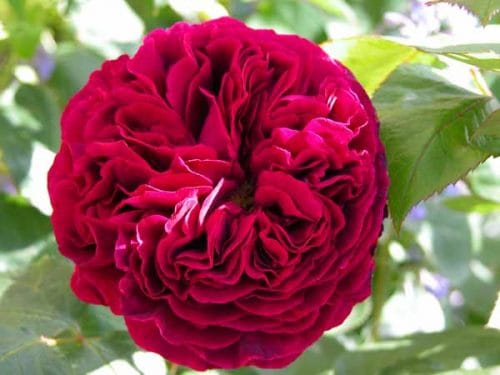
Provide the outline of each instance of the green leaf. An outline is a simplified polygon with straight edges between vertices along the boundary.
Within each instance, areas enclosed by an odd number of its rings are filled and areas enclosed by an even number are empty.
[[[26,199],[16,196],[11,196],[4,194],[0,194],[0,231],[0,251],[10,250],[24,248],[45,237],[51,232],[51,226],[49,218],[33,207],[29,203]]]
[[[10,83],[12,79],[13,75],[12,73],[15,66],[16,60],[11,46],[8,39],[0,40],[0,91],[7,87]]]
[[[3,295],[0,301],[0,373],[5,374],[55,375],[84,374],[109,363],[116,359],[128,359],[137,348],[131,341],[121,319],[115,316],[105,308],[89,305],[78,301],[73,295],[68,285],[72,266],[61,257],[54,258],[43,256],[29,267],[23,274],[19,276]]]
[[[39,43],[41,34],[43,30],[43,26],[39,24],[34,24],[27,21],[18,21],[9,26],[9,39],[13,49],[21,58],[29,59],[33,56]]]
[[[256,12],[249,17],[247,21],[252,27],[263,27],[272,28],[280,32],[298,34],[308,39],[320,42],[326,40],[326,35],[324,26],[329,17],[323,10],[312,4],[308,1],[286,0],[263,0],[258,3]]]
[[[500,158],[490,158],[469,174],[467,179],[470,187],[475,194],[487,199],[492,199],[500,202]]]
[[[15,127],[0,111],[0,161],[4,161],[7,166],[8,171],[14,182],[18,187],[27,175],[30,167],[32,152],[33,152],[31,134],[29,130],[21,127]]]
[[[452,211],[446,208],[441,204],[439,199],[433,199],[426,203],[426,214],[425,221],[426,225],[417,237],[419,244],[426,254],[438,273],[449,279],[454,285],[458,285],[466,279],[470,273],[470,262],[473,256],[473,236],[470,224],[466,216],[461,213]]]
[[[493,155],[500,155],[500,110],[496,110],[490,114],[481,127],[476,130],[472,136],[472,140],[480,149],[485,151]]]
[[[154,9],[154,0],[126,0],[126,2],[129,6],[143,21],[146,26],[149,23],[153,15]]]
[[[460,329],[428,334],[418,334],[400,339],[383,341],[362,347],[354,351],[344,353],[335,363],[335,374],[341,375],[346,374],[403,374],[430,373],[458,369],[466,358],[475,356],[479,361],[488,360],[490,366],[500,364],[500,330],[477,327],[466,327]]]
[[[482,69],[500,72],[500,43],[486,43],[484,44],[462,44],[446,46],[438,48],[431,48],[423,46],[417,46],[418,49],[430,53],[443,55],[468,64],[476,66]]]
[[[491,20],[494,15],[500,11],[500,0],[431,0],[426,3],[429,5],[446,2],[453,5],[457,5],[467,10],[471,13],[477,16],[482,24],[485,25]]]
[[[393,222],[398,231],[402,222],[411,207],[459,179],[488,157],[488,153],[477,149],[470,143],[469,135],[474,133],[483,123],[489,115],[491,97],[481,96],[451,84],[427,67],[420,65],[402,65],[390,76],[386,82],[375,94],[374,100],[381,122],[381,136],[386,149],[391,184],[389,190],[389,207]]]
[[[402,64],[411,62],[423,57],[425,53],[418,50],[417,48],[401,44],[380,37],[368,36],[364,36],[356,38],[339,40],[324,44],[323,47],[329,55],[339,60],[351,70],[357,79],[363,86],[370,96],[376,91],[395,69]]]
[[[90,73],[99,68],[104,59],[101,55],[89,48],[64,45],[58,48],[56,59],[56,65],[50,80],[48,82],[49,86],[56,92],[60,101],[59,105],[64,106],[72,95],[82,88],[84,84],[88,81]]]
[[[45,144],[51,151],[55,151],[59,150],[60,134],[59,120],[60,112],[56,100],[51,92],[47,87],[24,84],[17,89],[15,97],[17,103],[27,109],[32,116],[40,123],[40,129],[36,135],[38,140]]]
[[[177,13],[170,5],[166,4],[157,8],[153,16],[146,25],[147,30],[151,30],[155,28],[164,28],[168,27],[174,23],[182,20],[182,16]]]
[[[443,204],[447,207],[456,211],[463,212],[475,212],[484,214],[493,212],[500,211],[500,202],[493,201],[491,200],[476,196],[459,196],[457,197],[453,197],[443,200]]]

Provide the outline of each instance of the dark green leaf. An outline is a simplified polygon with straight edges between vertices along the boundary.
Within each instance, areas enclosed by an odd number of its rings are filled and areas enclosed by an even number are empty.
[[[24,84],[17,89],[15,97],[17,103],[27,109],[30,113],[40,124],[40,129],[36,135],[38,139],[53,151],[59,150],[60,134],[59,119],[60,115],[59,108],[51,91],[47,87]]]
[[[0,250],[10,250],[23,248],[30,245],[36,241],[41,239],[48,235],[51,230],[51,226],[49,218],[41,213],[35,208],[30,205],[28,201],[21,197],[0,194],[0,230]]]
[[[488,153],[477,149],[470,144],[469,135],[474,133],[489,116],[491,97],[481,96],[451,84],[427,67],[419,65],[402,65],[390,76],[386,82],[374,95],[374,100],[381,122],[381,136],[386,148],[391,185],[389,191],[389,208],[395,227],[399,229],[404,218],[412,206],[456,181],[488,157]]]
[[[68,285],[72,266],[61,257],[53,258],[46,255],[34,263],[19,277],[14,282],[3,295],[0,301],[0,374],[28,374],[32,375],[61,374],[83,374],[107,364],[116,359],[127,359],[137,349],[130,339],[120,318],[116,317],[105,308],[88,305],[80,302],[74,297]]]
[[[482,214],[498,211],[500,211],[500,202],[493,201],[491,200],[476,196],[460,196],[456,197],[453,197],[443,200],[443,204],[447,207],[454,210],[462,212],[471,212],[484,213]]]
[[[153,18],[146,24],[147,30],[150,30],[156,28],[164,28],[168,27],[174,23],[182,20],[182,18],[172,7],[166,4],[157,8]]]
[[[500,0],[430,0],[426,3],[429,5],[446,2],[450,4],[457,5],[467,10],[477,16],[480,20],[483,25],[486,25],[491,19],[494,15],[500,11]]]
[[[3,160],[8,168],[8,172],[12,177],[16,185],[19,186],[20,184],[27,175],[30,167],[32,154],[33,150],[32,145],[32,135],[28,129],[13,126],[7,118],[0,112],[0,160]]]
[[[126,0],[126,2],[129,6],[143,21],[146,26],[150,21],[153,16],[154,8],[154,0]]]
[[[469,357],[474,357],[479,360],[488,360],[492,366],[500,364],[500,330],[477,327],[466,327],[460,329],[428,334],[419,334],[395,340],[389,340],[367,345],[363,348],[350,352],[345,352],[335,363],[335,374],[412,374],[435,373],[459,368],[464,360]]]

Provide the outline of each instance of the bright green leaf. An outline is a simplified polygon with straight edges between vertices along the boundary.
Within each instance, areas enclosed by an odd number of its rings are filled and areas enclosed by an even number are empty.
[[[443,204],[447,207],[456,211],[465,212],[475,212],[483,214],[498,211],[500,211],[500,203],[495,201],[476,196],[458,196],[449,198],[443,200]]]
[[[426,54],[413,47],[397,43],[383,38],[370,36],[356,38],[339,40],[324,44],[323,47],[330,56],[339,60],[351,70],[357,79],[363,86],[370,96],[375,92],[396,68],[402,64],[411,62]]]
[[[389,340],[367,345],[356,350],[344,353],[335,363],[335,374],[341,375],[360,374],[398,374],[435,373],[459,368],[464,360],[469,357],[474,357],[480,360],[488,360],[490,365],[500,365],[500,330],[490,329],[479,327],[465,327],[460,329],[428,334],[418,334],[395,340]]]
[[[9,30],[10,42],[14,51],[22,58],[31,58],[34,54],[39,43],[41,34],[43,30],[43,26],[39,24],[35,24],[25,21],[19,21],[10,25]]]
[[[474,133],[483,123],[489,115],[491,97],[481,96],[451,84],[427,67],[420,65],[402,65],[390,76],[386,82],[375,94],[374,100],[381,122],[381,136],[386,149],[391,184],[389,191],[389,208],[395,227],[399,229],[404,218],[411,207],[459,179],[488,157],[488,153],[477,149],[470,144],[469,135]]]
[[[457,5],[467,10],[478,17],[482,24],[485,25],[489,22],[494,15],[500,11],[500,0],[430,0],[426,3],[429,5],[446,2],[450,4]]]
[[[40,124],[40,130],[36,135],[38,139],[53,151],[59,150],[60,134],[59,120],[60,114],[59,108],[51,91],[47,87],[24,84],[19,87],[16,93],[15,98],[17,103],[27,109],[30,113]]]
[[[51,230],[51,225],[48,217],[42,214],[35,208],[30,205],[28,201],[21,197],[0,194],[0,230],[0,250],[10,250],[23,248],[43,238],[49,234]]]
[[[121,319],[115,316],[105,308],[89,305],[78,301],[69,288],[69,278],[71,271],[71,265],[61,257],[54,259],[48,256],[44,256],[33,264],[19,277],[13,283],[0,299],[0,374],[19,374],[42,375],[49,374],[62,375],[73,374],[77,375],[86,373],[107,364],[116,359],[128,359],[137,348],[131,341]]]

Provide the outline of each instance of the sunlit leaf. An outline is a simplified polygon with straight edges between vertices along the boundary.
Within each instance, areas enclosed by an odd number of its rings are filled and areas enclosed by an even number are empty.
[[[426,53],[420,51],[416,48],[385,39],[380,37],[367,36],[356,38],[342,39],[323,44],[323,47],[330,56],[339,60],[350,69],[363,86],[369,95],[373,94],[397,67],[405,63],[409,63],[424,57]]]

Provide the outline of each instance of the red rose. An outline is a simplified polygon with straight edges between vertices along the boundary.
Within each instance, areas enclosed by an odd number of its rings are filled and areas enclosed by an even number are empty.
[[[320,48],[297,36],[279,35],[269,30],[252,30],[236,20],[226,18],[195,25],[179,23],[167,30],[157,30],[148,35],[135,57],[124,56],[104,64],[67,106],[62,119],[62,145],[49,174],[49,190],[54,210],[52,221],[61,253],[76,263],[71,285],[78,297],[87,302],[108,305],[114,313],[123,315],[133,340],[140,346],[195,369],[232,368],[248,365],[270,368],[286,366],[327,330],[343,322],[355,304],[369,296],[374,251],[384,215],[388,181],[375,111],[364,91],[346,68],[326,55]]]

